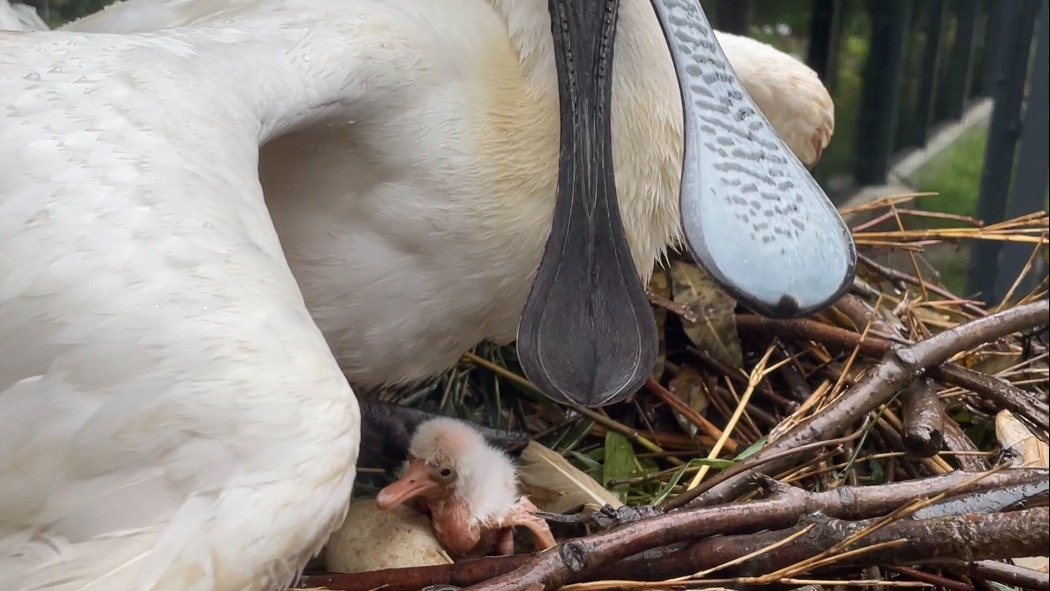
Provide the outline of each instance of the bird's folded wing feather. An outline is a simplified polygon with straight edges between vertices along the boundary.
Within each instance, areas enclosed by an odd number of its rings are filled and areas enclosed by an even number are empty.
[[[147,589],[214,589],[220,569],[235,580],[242,565],[217,563],[234,547],[248,565],[264,565],[276,580],[286,580],[342,516],[354,475],[358,422],[357,405],[323,338],[309,316],[265,208],[257,176],[258,145],[268,137],[324,117],[353,97],[353,47],[338,56],[351,68],[339,82],[312,83],[312,66],[301,58],[303,31],[200,30],[138,35],[0,32],[0,313],[0,546],[0,588],[12,591],[126,589],[133,580]],[[261,81],[257,74],[268,71],[276,78]],[[238,540],[262,540],[238,548]]]

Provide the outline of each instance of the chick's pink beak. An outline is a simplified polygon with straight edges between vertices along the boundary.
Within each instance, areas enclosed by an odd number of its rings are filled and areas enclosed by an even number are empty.
[[[380,511],[386,511],[395,507],[414,497],[421,496],[427,496],[439,490],[441,485],[430,477],[428,468],[423,460],[417,459],[411,459],[406,470],[397,481],[380,490],[376,498],[376,504]]]

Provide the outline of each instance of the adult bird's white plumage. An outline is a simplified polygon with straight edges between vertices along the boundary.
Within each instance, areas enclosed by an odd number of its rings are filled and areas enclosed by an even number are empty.
[[[0,413],[0,588],[13,591],[214,590],[268,591],[286,584],[343,517],[355,474],[359,421],[357,402],[305,306],[266,211],[257,175],[258,144],[301,126],[331,117],[356,90],[343,66],[355,63],[341,33],[201,29],[139,36],[0,33],[0,157],[6,162],[0,185]],[[277,74],[271,81],[258,80],[261,71]]]
[[[558,96],[545,0],[130,0],[54,33],[0,33],[0,295],[0,474],[0,588],[16,591],[175,590],[270,590],[286,583],[343,517],[354,474],[359,419],[355,399],[340,370],[361,387],[423,379],[445,369],[478,340],[512,341],[550,223],[558,161]],[[614,70],[613,141],[620,206],[636,266],[645,277],[679,230],[677,195],[681,166],[681,107],[672,64],[653,9],[646,0],[622,0]],[[746,86],[801,160],[814,162],[831,134],[830,100],[814,74],[796,61],[753,41],[722,34],[719,38]]]
[[[314,14],[347,23],[355,47],[376,42],[386,57],[362,53],[360,65],[372,100],[347,104],[344,116],[275,140],[263,148],[259,170],[267,202],[289,262],[314,317],[354,386],[367,388],[428,378],[452,366],[463,352],[486,338],[503,344],[513,340],[550,222],[558,163],[558,97],[546,0],[365,1],[129,0],[68,26],[78,31],[137,32],[176,26],[241,26],[255,14]],[[678,185],[681,173],[681,107],[673,67],[653,9],[646,0],[622,0],[613,88],[613,144],[622,215],[637,268],[647,277],[656,259],[679,234]],[[833,132],[833,108],[829,95],[813,71],[790,56],[751,39],[720,33],[718,37],[749,92],[803,163],[814,164]]]

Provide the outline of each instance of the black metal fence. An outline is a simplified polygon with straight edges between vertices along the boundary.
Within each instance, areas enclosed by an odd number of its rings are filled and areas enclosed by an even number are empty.
[[[835,148],[843,154],[814,172],[820,181],[848,178],[846,190],[830,191],[834,200],[861,186],[886,183],[893,163],[914,149],[925,147],[936,128],[960,119],[973,99],[987,97],[994,100],[975,216],[987,223],[1046,209],[1050,142],[1048,126],[1047,0],[740,0],[710,0],[704,3],[716,28],[747,35],[771,20],[794,22],[797,28],[806,31],[804,54],[809,65],[816,70],[841,106],[839,94],[848,94],[840,77],[861,72],[853,108],[845,122],[840,108],[835,141],[848,143]],[[979,241],[972,247],[966,292],[993,304],[1003,297],[1033,255],[1030,245]],[[842,63],[858,39],[866,43],[866,55],[856,63]],[[1029,275],[1025,287],[1031,289],[1046,272],[1046,263],[1040,259],[1041,269]]]

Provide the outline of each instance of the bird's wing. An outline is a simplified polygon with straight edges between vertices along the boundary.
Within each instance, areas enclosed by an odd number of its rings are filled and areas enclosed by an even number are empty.
[[[824,192],[754,104],[719,46],[703,12],[696,0],[651,0],[666,34],[681,86],[685,120],[685,143],[681,203],[683,231],[689,246],[706,269],[736,297],[766,315],[784,317],[802,315],[829,305],[850,286],[855,272],[855,248],[849,231]]]
[[[185,26],[201,26],[207,24],[219,26],[232,24],[236,18],[238,26],[246,17],[259,25],[282,26],[287,20],[279,15],[292,6],[298,6],[296,2],[271,3],[264,0],[125,0],[108,5],[104,9],[63,25],[62,30],[82,32],[111,33],[138,33]],[[268,11],[275,11],[277,18],[262,22],[257,18]],[[317,9],[317,4],[311,4],[308,10],[314,13]],[[307,10],[307,6],[299,6],[299,10]],[[343,8],[349,9],[353,6],[344,4]]]
[[[367,53],[382,44],[328,24],[332,15],[320,15],[308,28],[291,16],[283,25],[225,29],[181,29],[142,35],[0,32],[0,284],[0,589],[9,590],[85,591],[140,588],[157,590],[258,589],[286,581],[342,519],[354,475],[360,421],[355,399],[301,298],[266,209],[257,174],[258,147],[270,137],[325,119],[370,100],[383,100],[390,56]],[[246,579],[261,571],[269,574],[270,582]]]
[[[60,30],[83,32],[126,33],[146,32],[182,26],[201,17],[207,12],[218,13],[244,3],[237,0],[229,2],[221,2],[193,0],[128,0],[110,4],[99,11],[63,25]]]

